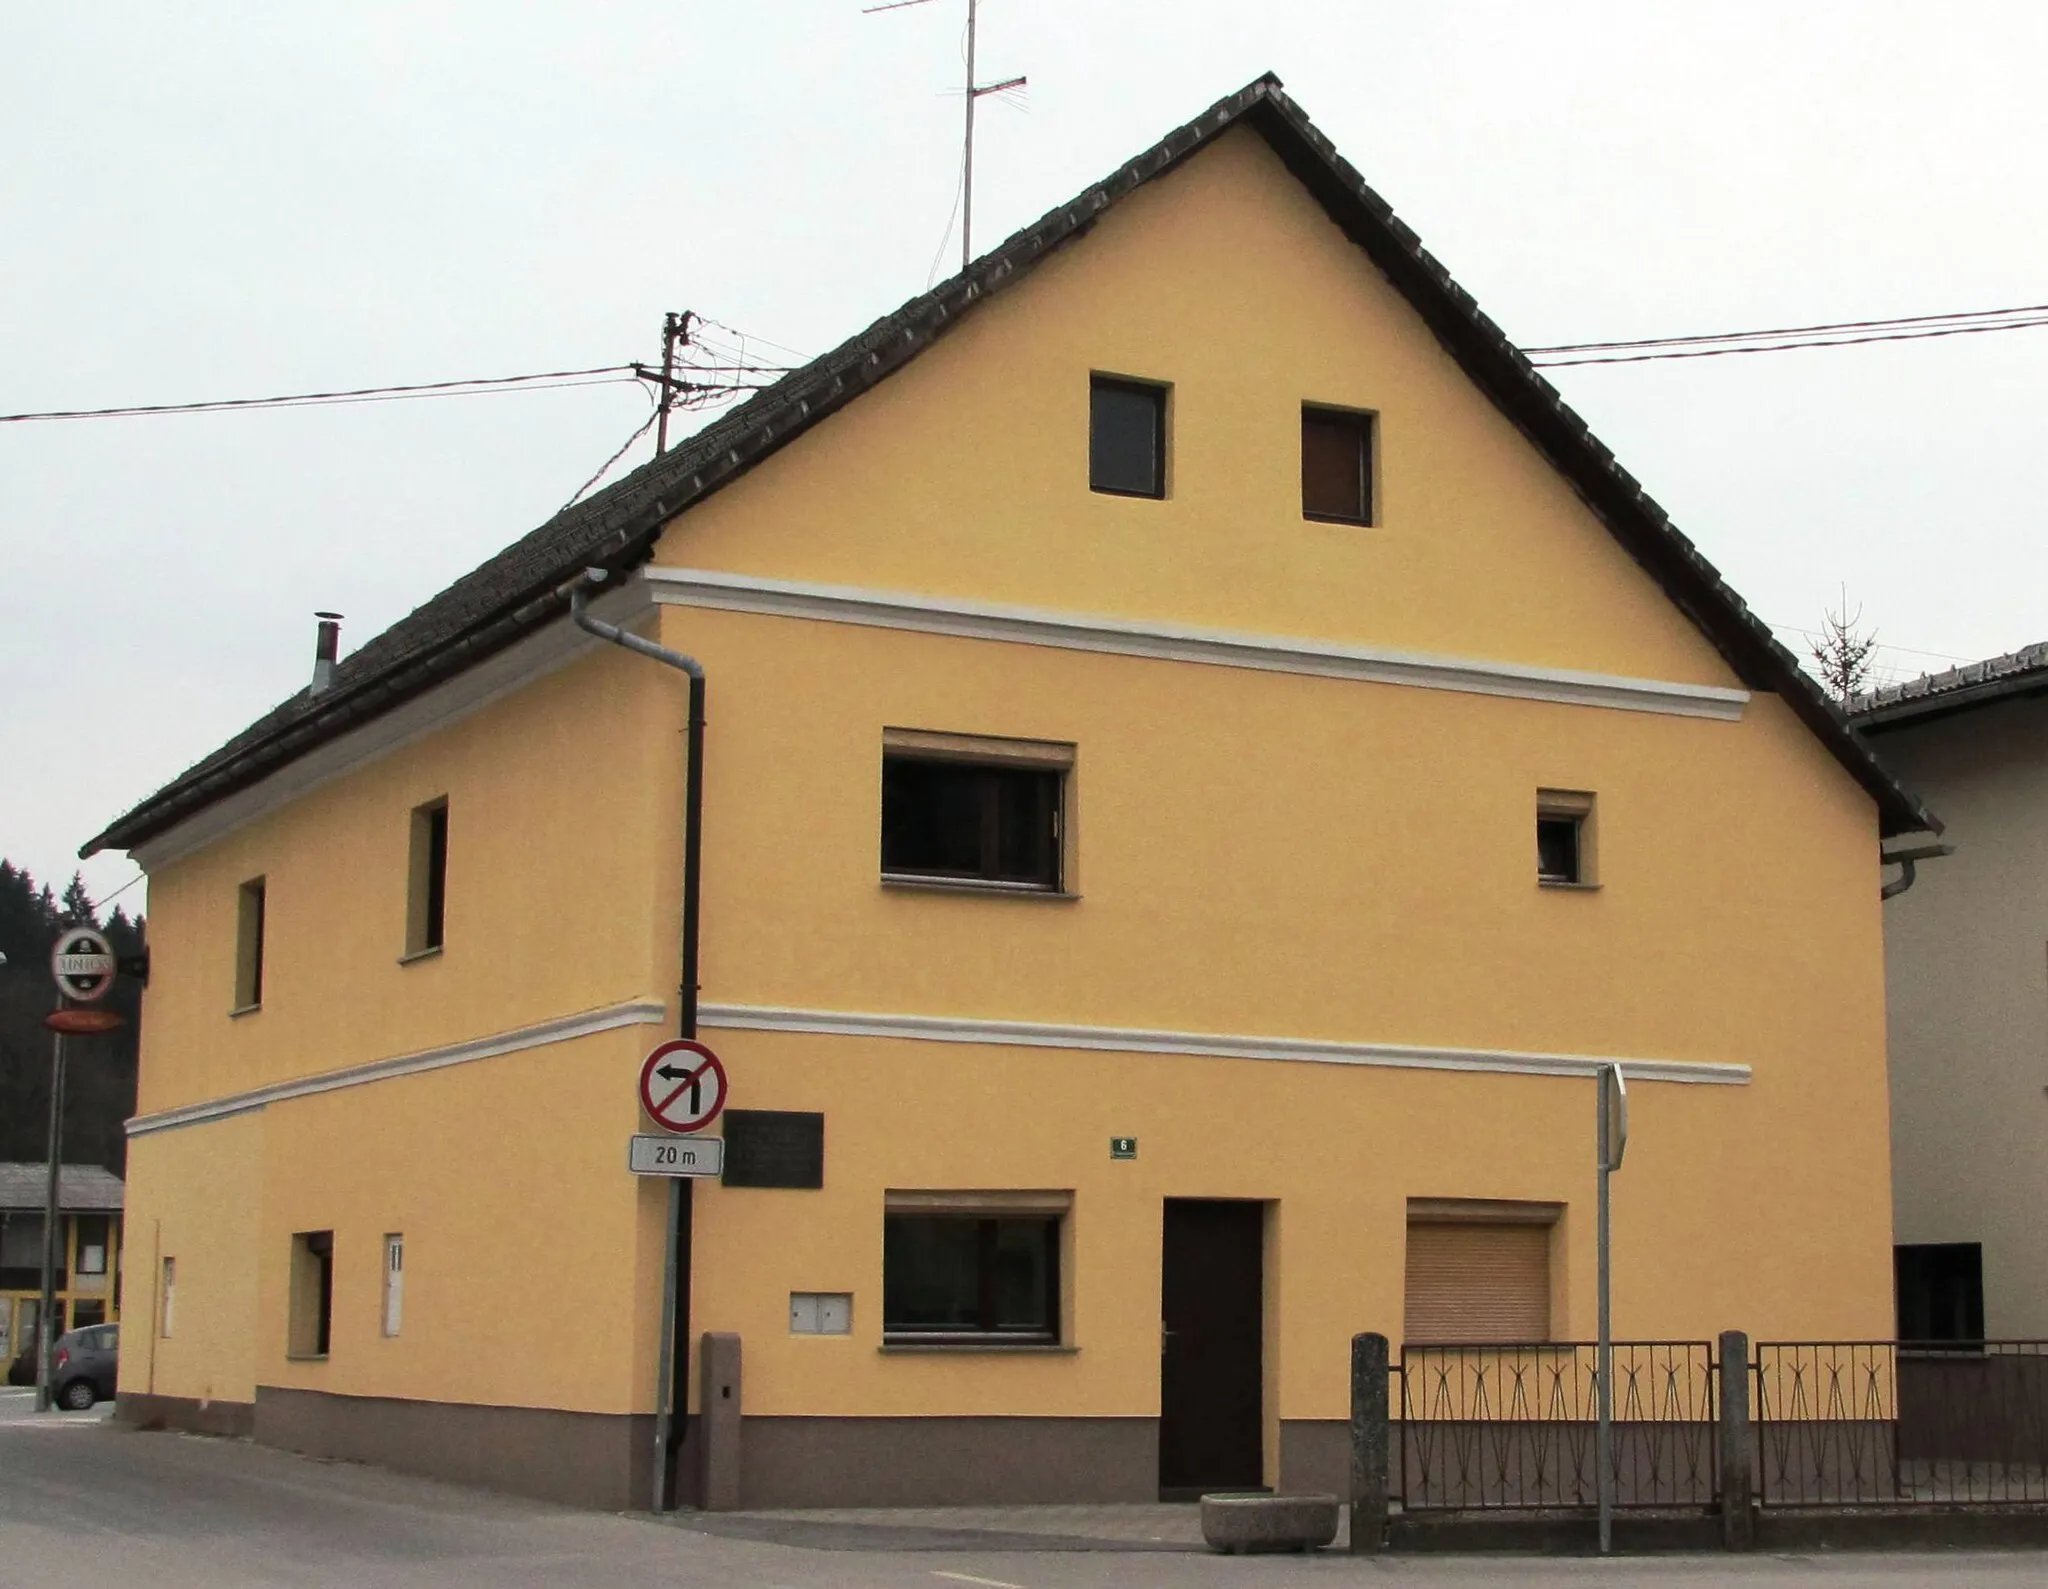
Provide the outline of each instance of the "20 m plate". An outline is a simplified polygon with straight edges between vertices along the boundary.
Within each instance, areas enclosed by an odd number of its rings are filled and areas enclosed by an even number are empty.
[[[629,1169],[636,1175],[670,1177],[715,1178],[722,1174],[725,1144],[723,1138],[635,1135],[629,1141]]]

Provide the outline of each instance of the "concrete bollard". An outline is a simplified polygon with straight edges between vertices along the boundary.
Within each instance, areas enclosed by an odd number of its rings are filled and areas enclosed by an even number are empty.
[[[700,1505],[704,1511],[736,1511],[741,1503],[741,1338],[737,1333],[707,1332],[701,1337],[699,1432],[701,1444],[701,1474]]]
[[[1753,1449],[1750,1407],[1750,1343],[1745,1331],[1726,1331],[1719,1338],[1718,1432],[1720,1477],[1722,1497],[1721,1524],[1723,1548],[1732,1551],[1749,1551],[1755,1545],[1755,1520],[1752,1507],[1753,1479]]]
[[[1354,1335],[1351,1345],[1350,1491],[1349,1550],[1354,1553],[1378,1553],[1383,1549],[1388,1510],[1390,1434],[1388,1338],[1375,1332]]]

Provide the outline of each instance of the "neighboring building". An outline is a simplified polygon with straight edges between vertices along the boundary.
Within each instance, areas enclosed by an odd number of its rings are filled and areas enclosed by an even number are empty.
[[[64,1164],[59,1171],[59,1224],[55,1279],[55,1333],[120,1319],[123,1182],[100,1166]],[[34,1350],[41,1297],[41,1272],[47,1199],[47,1163],[0,1163],[0,1372],[17,1357]]]
[[[2048,1024],[2048,644],[1876,691],[1858,700],[1853,721],[1881,756],[1943,813],[1956,853],[1919,869],[1911,888],[1885,906],[1899,1337],[1930,1339],[2048,1338]]]
[[[1593,1077],[1621,1057],[1634,1084],[1635,1137],[1616,1191],[1616,1329],[1663,1340],[1740,1326],[1776,1339],[1887,1334],[1891,1309],[1878,843],[1931,823],[1716,574],[1268,78],[703,433],[525,538],[343,661],[94,842],[128,850],[151,875],[152,975],[138,1117],[131,1124],[131,1205],[155,1253],[136,1310],[158,1307],[154,1348],[123,1360],[125,1412],[608,1506],[639,1505],[651,1456],[665,1197],[626,1173],[640,1057],[675,1021],[684,788],[681,676],[572,625],[561,588],[596,564],[611,572],[599,614],[701,659],[710,680],[704,821],[703,1032],[722,1051],[736,1104],[725,1182],[697,1188],[684,1296],[695,1332],[737,1332],[745,1346],[742,1497],[747,1505],[1143,1498],[1259,1482],[1334,1488],[1345,1482],[1349,1339],[1355,1331],[1584,1340],[1594,1331]]]

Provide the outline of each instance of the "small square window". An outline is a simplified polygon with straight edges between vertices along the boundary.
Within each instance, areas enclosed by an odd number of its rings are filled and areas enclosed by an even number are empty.
[[[1899,1342],[1925,1346],[1980,1346],[1985,1336],[1981,1243],[1943,1243],[1939,1244],[1902,1244],[1895,1247],[1896,1326]]]
[[[1165,496],[1166,387],[1098,376],[1091,378],[1090,487],[1095,492],[1154,498]]]
[[[1060,1332],[1060,1217],[1049,1215],[993,1216],[965,1211],[961,1213],[890,1213],[884,1217],[884,1338],[898,1344],[1057,1344]]]
[[[1057,893],[1062,889],[1063,809],[1072,745],[888,729],[884,740],[881,865],[885,877],[901,881],[952,881],[992,887]]]
[[[1537,877],[1540,884],[1557,887],[1591,887],[1595,882],[1593,867],[1593,829],[1594,797],[1590,793],[1556,790],[1538,790],[1536,822]]]
[[[236,958],[235,1010],[253,1010],[263,1003],[267,901],[266,879],[260,877],[244,883],[239,889]]]
[[[1367,525],[1373,523],[1373,417],[1368,413],[1303,406],[1302,417],[1302,493],[1304,518]]]

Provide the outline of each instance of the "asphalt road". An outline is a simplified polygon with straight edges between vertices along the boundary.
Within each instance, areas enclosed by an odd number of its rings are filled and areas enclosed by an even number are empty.
[[[981,1550],[967,1536],[917,1549],[825,1548],[833,1533],[795,1523],[785,1540],[735,1537],[637,1517],[584,1513],[418,1481],[359,1466],[311,1461],[237,1442],[120,1430],[95,1413],[34,1415],[28,1397],[0,1392],[0,1586],[42,1589],[367,1589],[595,1589],[637,1584],[732,1589],[1072,1589],[1247,1585],[1268,1589],[1356,1582],[1434,1589],[1667,1586],[1671,1589],[1798,1589],[2040,1586],[2048,1581],[2048,1555],[1963,1554],[1631,1561],[1421,1560],[1366,1561],[1339,1555],[1235,1559],[1157,1550]]]

